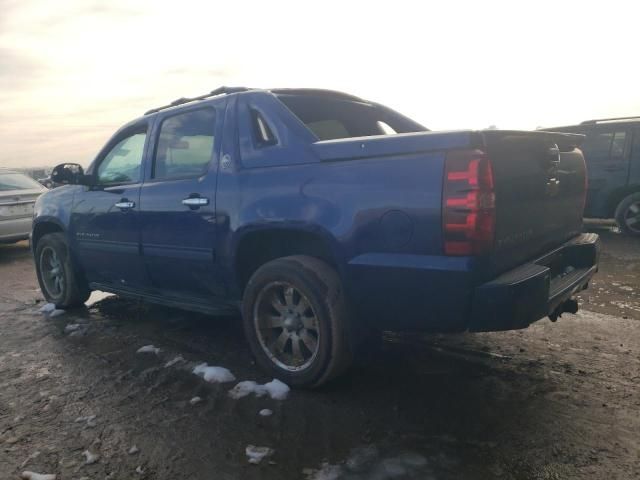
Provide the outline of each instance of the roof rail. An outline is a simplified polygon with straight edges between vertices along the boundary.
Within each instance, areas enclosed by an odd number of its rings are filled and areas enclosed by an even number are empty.
[[[202,95],[196,97],[188,98],[183,97],[176,100],[167,105],[151,109],[145,112],[144,115],[148,115],[165,109],[184,104],[208,98],[219,95],[226,94],[241,92],[249,90],[248,88],[244,87],[230,87],[222,86],[206,94]]]
[[[640,120],[640,116],[630,116],[626,117],[618,117],[599,119],[587,120],[580,123],[580,125],[596,124],[602,122],[610,122],[626,120]]]
[[[299,95],[320,96],[324,96],[337,99],[353,101],[365,103],[369,103],[369,102],[359,97],[338,91],[328,89],[306,88],[277,88],[273,89],[269,89],[270,92],[277,95]]]

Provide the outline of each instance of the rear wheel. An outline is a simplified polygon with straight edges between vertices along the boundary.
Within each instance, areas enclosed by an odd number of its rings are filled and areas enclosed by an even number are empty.
[[[347,311],[342,285],[336,271],[323,261],[308,256],[290,256],[269,262],[258,269],[249,280],[243,299],[243,322],[248,341],[259,365],[273,376],[293,386],[312,387],[319,386],[344,371],[351,364],[352,352],[349,340],[349,329]]]
[[[640,192],[629,195],[622,200],[616,209],[615,216],[616,221],[621,230],[630,235],[640,236]]]
[[[35,256],[37,277],[43,294],[48,302],[55,304],[58,308],[69,308],[81,305],[89,298],[90,291],[87,285],[79,279],[72,265],[66,240],[62,233],[57,232],[43,236],[38,242]]]

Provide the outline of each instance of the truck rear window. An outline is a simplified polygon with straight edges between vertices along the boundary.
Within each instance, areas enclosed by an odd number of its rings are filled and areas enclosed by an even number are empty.
[[[279,94],[278,99],[320,140],[331,140],[345,138],[381,135],[385,135],[427,130],[414,122],[391,110],[378,105],[339,98],[333,98],[326,96]]]

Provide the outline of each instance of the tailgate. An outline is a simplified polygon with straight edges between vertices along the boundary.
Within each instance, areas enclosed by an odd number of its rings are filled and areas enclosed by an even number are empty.
[[[577,148],[584,138],[580,135],[539,132],[502,131],[484,131],[482,135],[485,149],[489,156],[493,168],[496,202],[496,225],[494,250],[491,256],[491,270],[493,274],[504,272],[561,244],[581,232],[586,173],[584,160],[581,151]]]

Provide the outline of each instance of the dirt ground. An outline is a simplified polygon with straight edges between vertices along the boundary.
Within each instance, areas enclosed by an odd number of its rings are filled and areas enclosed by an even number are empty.
[[[215,318],[109,297],[86,308],[51,318],[38,312],[42,304],[27,243],[0,247],[0,479],[17,479],[23,470],[58,474],[59,480],[210,479],[625,479],[640,478],[640,242],[600,227],[605,249],[599,274],[581,298],[582,312],[564,316],[555,324],[546,319],[523,331],[449,336],[388,335],[381,351],[362,357],[348,375],[321,391],[292,391],[285,400],[251,396],[233,400],[227,393],[236,383],[211,384],[191,372],[201,362],[230,369],[238,380],[270,381],[253,364],[237,318]],[[250,445],[272,447],[275,453],[258,465],[249,464],[244,450]],[[135,353],[145,344],[161,348],[159,353]],[[273,410],[272,416],[260,416],[261,408]],[[185,359],[167,367],[166,363],[179,356]],[[96,456],[88,463],[85,451]]]

